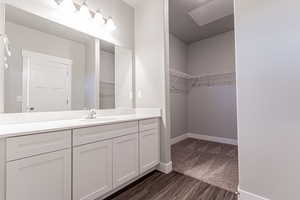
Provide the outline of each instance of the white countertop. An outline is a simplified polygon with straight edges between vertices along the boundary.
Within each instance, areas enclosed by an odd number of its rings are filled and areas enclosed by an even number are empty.
[[[30,123],[16,124],[0,125],[0,139],[3,138],[19,136],[33,134],[63,130],[78,128],[82,128],[86,127],[102,125],[109,124],[125,122],[139,120],[161,117],[160,114],[150,113],[139,113],[137,114],[122,115],[108,116],[100,116],[95,119],[83,119],[85,118],[80,119],[62,120],[54,121],[38,122]]]

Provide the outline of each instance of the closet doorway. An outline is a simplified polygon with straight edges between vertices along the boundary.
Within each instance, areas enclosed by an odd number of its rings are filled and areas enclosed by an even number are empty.
[[[236,106],[235,56],[234,19],[233,0],[207,0],[203,1],[193,0],[169,0],[170,22],[170,88],[172,157],[173,169],[177,172],[233,193],[237,192],[239,180],[238,175],[237,121]]]

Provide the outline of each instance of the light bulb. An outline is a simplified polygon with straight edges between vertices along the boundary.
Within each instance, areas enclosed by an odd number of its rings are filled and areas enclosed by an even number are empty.
[[[86,18],[90,18],[91,16],[91,14],[88,7],[86,3],[85,2],[81,5],[80,10],[81,11],[79,11],[82,16]]]
[[[76,9],[75,4],[74,6],[73,0],[64,0],[60,3],[59,4],[60,7],[69,11],[74,12]]]
[[[54,1],[50,1],[49,4],[51,8],[57,9],[59,7],[60,1],[56,0],[52,0]]]
[[[107,30],[112,31],[116,30],[117,27],[116,26],[114,22],[110,16],[107,20],[106,24]]]
[[[101,12],[99,11],[97,11],[94,16],[94,20],[97,24],[98,23],[102,25],[105,24],[105,20]]]
[[[8,62],[8,60],[6,56],[4,56],[4,63],[5,69],[8,69],[9,67],[7,60]]]

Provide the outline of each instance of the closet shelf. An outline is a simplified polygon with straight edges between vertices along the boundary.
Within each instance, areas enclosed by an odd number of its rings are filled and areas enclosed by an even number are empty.
[[[216,74],[204,74],[196,76],[191,75],[174,69],[170,69],[170,75],[175,78],[170,78],[170,91],[173,93],[188,93],[192,88],[201,87],[208,87],[224,85],[230,85],[235,84],[235,72],[224,73]],[[186,80],[189,82],[181,82],[180,79]]]
[[[111,85],[115,85],[115,83],[114,82],[106,81],[100,81],[100,83],[105,84]]]
[[[172,75],[179,78],[188,79],[186,80],[204,79],[211,78],[216,79],[220,77],[229,76],[235,76],[235,72],[231,72],[216,74],[211,74],[213,73],[207,74],[196,75],[191,75],[187,73],[183,72],[180,71],[173,68],[174,69],[170,69],[169,72]]]
[[[171,75],[175,76],[176,77],[185,79],[189,80],[190,79],[194,79],[194,76],[188,74],[175,69],[170,69],[169,71]]]

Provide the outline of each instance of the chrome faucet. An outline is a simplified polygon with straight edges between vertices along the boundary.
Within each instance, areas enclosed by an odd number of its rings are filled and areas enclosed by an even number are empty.
[[[89,109],[88,112],[87,119],[95,119],[97,114],[97,113],[95,109]]]

